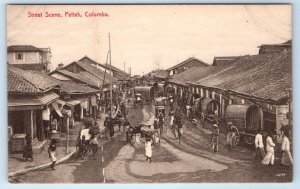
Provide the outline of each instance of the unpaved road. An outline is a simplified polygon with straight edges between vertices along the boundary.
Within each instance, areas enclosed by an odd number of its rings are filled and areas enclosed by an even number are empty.
[[[220,145],[220,152],[216,153],[212,153],[210,148],[209,137],[198,128],[187,123],[186,126],[182,143],[180,144],[175,139],[170,129],[164,135],[160,145],[156,143],[153,147],[153,163],[145,162],[144,147],[142,143],[138,142],[133,146],[129,144],[125,141],[125,134],[118,131],[115,140],[111,142],[107,142],[102,139],[99,141],[105,143],[104,151],[97,154],[97,160],[93,160],[90,155],[84,159],[71,160],[66,163],[57,166],[55,171],[46,169],[22,175],[16,178],[16,182],[35,183],[101,183],[105,182],[110,183],[175,183],[182,182],[186,183],[215,182],[287,182],[292,180],[293,173],[292,168],[288,168],[283,166],[264,166],[259,163],[253,162],[252,157],[252,152],[246,148],[239,146],[230,151],[225,150],[224,146]],[[127,117],[134,126],[142,122],[152,122],[154,110],[152,106],[146,106],[142,109],[131,109]],[[102,157],[105,159],[102,163]],[[280,160],[277,157],[276,162]]]

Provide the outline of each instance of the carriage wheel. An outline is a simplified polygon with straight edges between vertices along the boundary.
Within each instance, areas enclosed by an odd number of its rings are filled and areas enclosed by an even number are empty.
[[[252,136],[244,136],[244,138],[245,142],[249,145],[253,145],[254,143],[254,137]]]
[[[240,140],[240,134],[237,128],[238,127],[232,126],[233,134],[232,141],[232,145],[235,146],[239,144]]]

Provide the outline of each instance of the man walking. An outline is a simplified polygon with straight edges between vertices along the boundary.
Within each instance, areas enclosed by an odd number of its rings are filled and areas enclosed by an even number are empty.
[[[219,128],[217,124],[213,124],[213,129],[211,137],[212,146],[213,152],[218,152],[219,135]]]
[[[255,138],[255,160],[259,161],[260,162],[265,156],[265,152],[264,148],[263,139],[262,135],[260,131],[257,131]]]

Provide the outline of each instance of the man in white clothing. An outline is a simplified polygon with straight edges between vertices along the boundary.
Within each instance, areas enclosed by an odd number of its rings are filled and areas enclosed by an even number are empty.
[[[255,160],[260,161],[265,157],[265,151],[263,142],[263,138],[261,132],[259,131],[257,131],[257,133],[255,137],[255,149],[256,151],[255,156]]]

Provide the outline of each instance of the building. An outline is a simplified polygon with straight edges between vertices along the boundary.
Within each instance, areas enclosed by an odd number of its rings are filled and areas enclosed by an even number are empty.
[[[158,71],[159,72],[153,74],[153,76],[154,80],[158,82],[163,81],[167,81],[169,78],[169,72],[165,70],[162,70]]]
[[[8,64],[12,65],[19,68],[26,70],[31,70],[48,72],[51,71],[51,49],[49,48],[38,48],[34,46],[30,45],[13,45],[8,47],[7,48],[7,58]]]
[[[213,63],[212,66],[219,66],[229,63],[234,60],[242,56],[221,56],[223,57],[219,56],[221,57],[214,57]]]
[[[82,58],[79,61],[93,66],[100,70],[109,74],[121,81],[122,80],[129,80],[130,78],[130,74],[112,65],[111,64],[111,68],[109,64],[102,64],[97,62],[86,56]],[[110,71],[111,70],[111,73]]]
[[[283,43],[277,44],[263,44],[258,47],[259,49],[259,54],[263,54],[278,53],[283,51],[287,52],[285,51],[291,51],[292,45],[292,40],[289,40]]]
[[[49,132],[52,124],[55,119],[58,123],[54,130],[58,132],[65,132],[66,128],[64,123],[65,119],[63,118],[62,111],[63,106],[66,104],[72,108],[71,114],[71,118],[77,117],[76,118],[81,119],[86,116],[92,117],[96,117],[97,95],[100,91],[96,89],[70,81],[62,81],[38,71],[28,70],[24,70],[10,66],[8,68],[8,127],[12,138],[17,135],[23,135],[28,134],[31,136],[33,144],[40,147],[45,143],[45,139],[49,138]]]
[[[256,120],[260,120],[256,123],[265,131],[279,131],[283,124],[288,119],[292,124],[292,110],[291,105],[292,97],[290,89],[292,88],[292,58],[291,49],[287,49],[279,52],[267,53],[263,54],[242,56],[235,59],[219,65],[202,68],[193,68],[172,77],[168,82],[168,87],[172,88],[178,97],[188,101],[189,95],[193,95],[198,98],[215,100],[220,106],[217,110],[219,115],[225,117],[228,106],[236,105],[236,109],[231,107],[230,112],[240,116],[248,110],[240,108],[254,107],[257,108],[258,112]]]
[[[53,80],[45,74],[41,75],[38,75],[43,73],[34,74],[37,72],[31,71],[27,71],[17,68],[9,66],[8,69],[8,127],[10,131],[11,138],[17,135],[22,135],[29,134],[34,144],[39,141],[43,142],[46,136],[45,135],[46,126],[43,121],[43,111],[45,112],[44,117],[49,123],[50,119],[50,109],[56,112],[57,108],[56,100],[59,100],[59,95],[53,91],[59,90],[59,84]]]
[[[104,86],[105,87],[107,87],[111,80],[113,83],[117,83],[117,78],[113,77],[108,73],[105,72],[100,69],[97,69],[93,66],[89,64],[80,61],[74,62],[73,62],[58,70],[56,70],[50,73],[51,76],[57,79],[65,81],[70,80],[72,80],[77,83],[86,84],[91,87],[98,89]]]
[[[171,68],[165,70],[169,73],[169,76],[172,76],[183,72],[191,68],[192,67],[205,67],[210,65],[196,58],[192,57],[193,58],[190,58],[176,65],[171,67]]]

